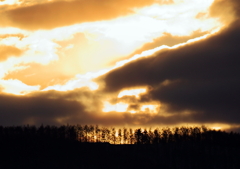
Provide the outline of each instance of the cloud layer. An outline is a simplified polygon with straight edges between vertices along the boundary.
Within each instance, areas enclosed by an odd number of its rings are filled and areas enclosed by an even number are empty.
[[[239,19],[229,26],[229,28],[205,40],[192,43],[176,49],[166,50],[155,54],[154,56],[137,60],[107,74],[104,80],[106,84],[105,90],[111,92],[119,91],[124,88],[148,85],[153,87],[153,89],[149,94],[153,100],[158,100],[167,107],[166,111],[170,113],[180,113],[186,111],[195,112],[191,115],[193,121],[200,122],[222,122],[239,123],[239,97],[240,91],[238,86],[240,85],[240,70],[239,66],[240,60],[240,54],[238,49],[240,45],[240,28]]]
[[[15,47],[2,45],[1,47],[0,45],[0,61],[2,61],[6,60],[10,57],[14,56],[18,56],[21,55],[22,51],[19,49]]]
[[[177,0],[171,1],[159,0],[141,1],[125,0],[107,0],[103,1],[95,0],[78,0],[52,1],[43,0],[39,1],[15,1],[18,3],[0,5],[0,108],[0,125],[47,124],[57,125],[66,124],[95,124],[113,126],[146,126],[219,123],[232,126],[237,130],[240,124],[239,93],[240,79],[239,56],[240,38],[239,1],[207,0]]]
[[[109,0],[102,1],[94,0],[87,0],[89,1],[81,0],[74,0],[72,1],[56,1],[45,3],[37,4],[29,6],[21,6],[14,9],[10,9],[2,12],[0,20],[2,25],[16,26],[24,29],[28,29],[32,30],[37,29],[50,29],[55,28],[61,26],[65,26],[85,22],[90,22],[111,19],[122,16],[130,14],[133,12],[131,9],[153,4],[156,0],[152,0],[144,1],[146,0],[141,0],[136,3],[132,0],[117,0],[119,1]]]

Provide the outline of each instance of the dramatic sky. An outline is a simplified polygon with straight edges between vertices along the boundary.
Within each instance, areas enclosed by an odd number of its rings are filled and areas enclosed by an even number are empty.
[[[240,17],[240,0],[234,0],[75,0],[0,0],[0,124],[5,126],[28,124],[32,125],[93,124],[112,126],[134,126],[138,127],[204,125],[217,128],[239,130],[240,126]]]

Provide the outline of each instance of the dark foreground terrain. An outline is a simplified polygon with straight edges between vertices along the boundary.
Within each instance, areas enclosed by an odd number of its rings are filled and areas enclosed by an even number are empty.
[[[133,144],[116,144],[102,143],[82,142],[69,136],[65,137],[50,137],[46,133],[39,134],[36,130],[35,134],[23,132],[17,132],[12,128],[11,133],[2,128],[2,133],[0,129],[0,169],[23,169],[27,168],[36,169],[92,169],[100,168],[107,169],[183,169],[240,169],[240,139],[239,134],[233,133],[228,133],[213,131],[204,131],[209,134],[206,134],[203,140],[203,135],[200,135],[194,139],[189,136],[187,137],[173,136],[172,141],[169,136],[168,141],[167,141],[160,137],[158,141],[152,142],[142,142],[143,136],[141,133],[137,133],[142,137],[137,139],[137,134]]]

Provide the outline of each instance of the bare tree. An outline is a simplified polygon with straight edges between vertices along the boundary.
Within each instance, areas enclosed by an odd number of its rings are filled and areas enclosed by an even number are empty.
[[[94,127],[95,126],[91,125],[89,127],[89,138],[90,138],[89,142],[94,142]]]
[[[135,136],[136,142],[137,144],[141,144],[142,142],[142,135],[141,128],[137,129],[136,129],[134,134]]]
[[[101,130],[97,124],[95,127],[96,138],[96,142],[100,142],[100,134]]]
[[[118,139],[120,145],[122,142],[122,130],[120,128],[118,131]]]
[[[85,142],[88,142],[88,134],[90,130],[89,131],[89,126],[87,125],[86,124],[83,128],[83,129],[85,136]]]
[[[104,127],[102,127],[101,132],[102,132],[101,135],[102,133],[101,137],[102,135],[101,140],[103,142],[108,142],[108,139],[110,131],[108,128]]]
[[[153,133],[154,134],[153,139],[153,143],[155,144],[159,144],[160,142],[160,138],[161,140],[160,136],[161,134],[158,128],[156,128]]]
[[[112,127],[111,130],[111,142],[112,140],[113,144],[116,144],[116,140],[117,142],[116,137],[116,131],[114,127]]]
[[[123,132],[123,143],[126,144],[127,144],[127,142],[129,135],[129,131],[128,133],[127,128],[124,127]]]
[[[130,128],[129,131],[129,143],[132,144],[134,143],[134,134],[132,128]]]

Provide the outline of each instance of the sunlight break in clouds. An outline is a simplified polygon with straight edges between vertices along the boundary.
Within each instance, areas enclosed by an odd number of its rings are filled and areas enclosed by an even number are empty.
[[[35,91],[39,90],[40,86],[29,86],[25,84],[18,80],[0,80],[1,86],[3,88],[2,92],[0,87],[0,92],[9,93],[17,95],[23,95],[29,93],[33,91]]]
[[[13,45],[23,50],[24,51],[23,56],[14,60],[9,60],[5,61],[4,66],[8,65],[9,69],[2,70],[2,75],[7,74],[6,70],[13,71],[21,71],[21,67],[16,65],[22,63],[29,63],[34,62],[42,64],[48,64],[52,61],[62,59],[58,57],[58,53],[62,55],[62,57],[68,57],[79,62],[79,70],[77,74],[83,70],[83,73],[87,71],[91,71],[91,65],[94,65],[94,71],[98,65],[100,69],[120,57],[128,55],[145,43],[150,42],[155,38],[160,36],[166,31],[174,35],[182,36],[185,35],[190,35],[194,30],[210,31],[218,26],[216,21],[207,18],[207,10],[213,1],[206,0],[199,3],[191,1],[176,1],[172,4],[161,5],[157,4],[147,7],[134,9],[135,14],[114,19],[109,21],[105,21],[82,24],[59,28],[47,31],[24,32],[25,36],[22,40],[17,37],[11,37],[3,39],[0,43],[7,45]],[[105,71],[99,70],[104,73],[95,72],[93,77],[88,73],[85,75],[78,75],[73,79],[71,79],[63,85],[57,84],[45,88],[44,91],[49,90],[55,90],[62,91],[71,90],[87,86],[92,90],[98,89],[98,85],[90,79],[102,74],[125,64],[140,57],[150,55],[157,51],[166,48],[162,46],[149,52],[145,52],[140,55],[136,55],[129,60],[121,61],[111,68],[105,69]],[[78,49],[74,50],[76,45],[80,45],[75,43],[74,34],[82,32],[85,37],[87,42],[91,44],[91,46]],[[117,42],[115,49],[113,52],[109,46],[103,46],[104,39]],[[106,48],[110,52],[99,55],[92,51],[96,48],[98,44],[102,49]],[[73,55],[71,56],[64,56],[65,51],[59,48],[64,47],[67,51],[72,50],[79,54],[74,57],[75,53],[68,53]],[[67,70],[62,67],[67,64],[68,61],[61,64],[57,64],[60,69],[57,71],[65,70],[65,73],[72,68],[68,66]],[[56,42],[64,41],[64,40],[73,39],[71,43],[66,46],[60,45]],[[92,64],[98,57],[100,58],[104,56],[98,64]],[[11,92],[11,88],[5,85],[2,85],[8,93]],[[199,19],[195,17],[200,13],[204,13],[205,18],[203,17]],[[90,53],[86,58],[81,51],[85,51]],[[33,87],[29,87],[30,92],[33,89],[38,90],[39,88]],[[21,89],[18,93],[24,93]],[[13,80],[8,82],[12,85]],[[24,65],[22,68],[27,69]],[[172,25],[176,23],[176,27]],[[120,52],[124,50],[124,54]],[[24,87],[28,87],[27,83]],[[191,22],[191,24],[185,22]],[[62,54],[58,52],[63,52]]]
[[[178,3],[171,5],[155,5],[141,9],[136,9],[135,14],[127,17],[118,18],[114,20],[82,24],[67,28],[71,30],[75,33],[79,31],[83,32],[87,41],[92,45],[87,47],[82,48],[74,50],[79,54],[78,56],[73,53],[71,55],[79,61],[80,70],[77,74],[83,70],[83,73],[87,71],[98,70],[102,71],[103,67],[107,67],[109,71],[123,65],[124,61],[126,63],[142,56],[140,55],[134,56],[129,60],[118,62],[116,66],[113,65],[114,61],[119,58],[130,54],[137,48],[141,47],[145,42],[151,42],[154,38],[159,37],[166,31],[177,36],[189,35],[194,31],[201,29],[203,31],[212,31],[218,28],[218,22],[213,19],[203,18],[197,20],[196,15],[200,12],[206,12],[204,15],[207,16],[207,10],[208,5],[211,5],[212,1],[205,1],[201,3],[201,7],[197,10],[193,10],[193,6],[195,3],[191,2]],[[166,9],[172,9],[172,18],[156,19],[156,14],[162,17],[162,11],[169,13]],[[150,52],[144,52],[143,56],[151,55],[155,52],[164,48],[170,48],[167,46],[162,46]],[[59,90],[61,86],[56,85],[45,89],[52,89]],[[179,12],[182,13],[186,11],[183,16],[187,18],[179,18],[178,9],[180,9]],[[110,42],[107,46],[104,46],[105,39]],[[83,51],[83,55],[88,52],[88,57],[81,57]],[[178,7],[178,5],[186,6],[188,7],[182,9]],[[150,12],[150,14],[146,11],[153,11],[155,11],[154,15]],[[182,24],[186,21],[191,21],[191,24],[188,23]],[[179,26],[172,26],[173,23],[177,24]],[[65,71],[71,70],[71,66],[68,66],[68,70]],[[93,48],[101,48],[100,51]],[[67,63],[62,63],[66,66],[67,66]],[[63,28],[61,32],[65,32]],[[159,13],[156,12],[158,8]],[[64,86],[68,85],[67,82]],[[190,15],[187,15],[188,11]],[[178,28],[175,30],[172,28]],[[87,83],[85,83],[88,87]]]
[[[59,123],[73,122],[95,123],[100,121],[104,124],[119,123],[124,119],[127,123],[148,125],[157,123],[180,124],[190,121],[195,118],[202,119],[201,115],[189,109],[180,109],[174,101],[182,97],[187,98],[195,94],[181,94],[181,92],[196,87],[203,83],[199,81],[184,88],[181,84],[187,85],[192,80],[178,76],[182,69],[177,71],[178,66],[186,64],[196,57],[197,61],[192,63],[188,72],[209,71],[197,66],[198,60],[211,58],[207,54],[199,59],[196,54],[191,57],[180,60],[176,64],[177,56],[159,61],[163,54],[173,53],[187,47],[186,51],[191,51],[191,47],[198,42],[207,42],[211,37],[220,36],[222,31],[229,26],[230,20],[237,17],[238,12],[234,12],[233,4],[239,4],[233,0],[229,0],[233,3],[217,0],[141,0],[137,1],[131,0],[107,0],[103,1],[95,0],[35,0],[31,1],[25,0],[0,1],[0,91],[3,101],[6,97],[10,100],[17,100],[13,103],[28,103],[32,110],[38,112],[39,107],[43,107],[44,113],[51,115],[51,122]],[[113,86],[105,79],[113,72],[119,72],[112,79],[119,82]],[[30,123],[39,122],[44,118],[36,113],[32,113]],[[152,62],[147,62],[138,69],[138,64],[144,59],[152,59]],[[174,85],[182,87],[179,91],[170,90]],[[154,82],[161,78],[170,83],[164,86],[162,81]],[[57,103],[61,103],[61,113],[58,113]],[[9,113],[5,111],[2,118],[9,118]],[[217,43],[211,47],[221,50]],[[149,79],[153,81],[146,82],[140,79]],[[33,100],[39,103],[34,103],[28,100]],[[224,84],[220,80],[217,84]],[[161,65],[162,61],[168,64]],[[181,110],[176,113],[177,107]],[[45,107],[38,105],[44,103]],[[182,53],[176,52],[176,56]],[[160,63],[160,67],[154,63]],[[223,64],[220,68],[226,68]],[[178,94],[178,97],[170,98]],[[196,66],[198,70],[193,71]],[[148,74],[149,68],[152,72]],[[134,66],[129,68],[129,64]],[[162,88],[167,89],[162,92]],[[204,51],[207,47],[200,50]],[[183,78],[187,81],[182,82]],[[158,94],[159,90],[162,95]],[[226,63],[225,59],[222,63]]]
[[[9,5],[20,4],[22,3],[18,0],[2,0],[1,2],[0,0],[0,5]]]
[[[111,111],[120,112],[127,112],[128,104],[126,103],[122,103],[122,102],[115,104],[110,104],[110,103],[106,101],[105,103],[104,101],[104,107],[102,111],[105,112],[113,112]]]
[[[122,91],[118,94],[118,98],[120,98],[124,96],[136,96],[134,97],[139,98],[139,94],[144,93],[148,90],[145,88],[140,88],[138,89],[127,89]]]

